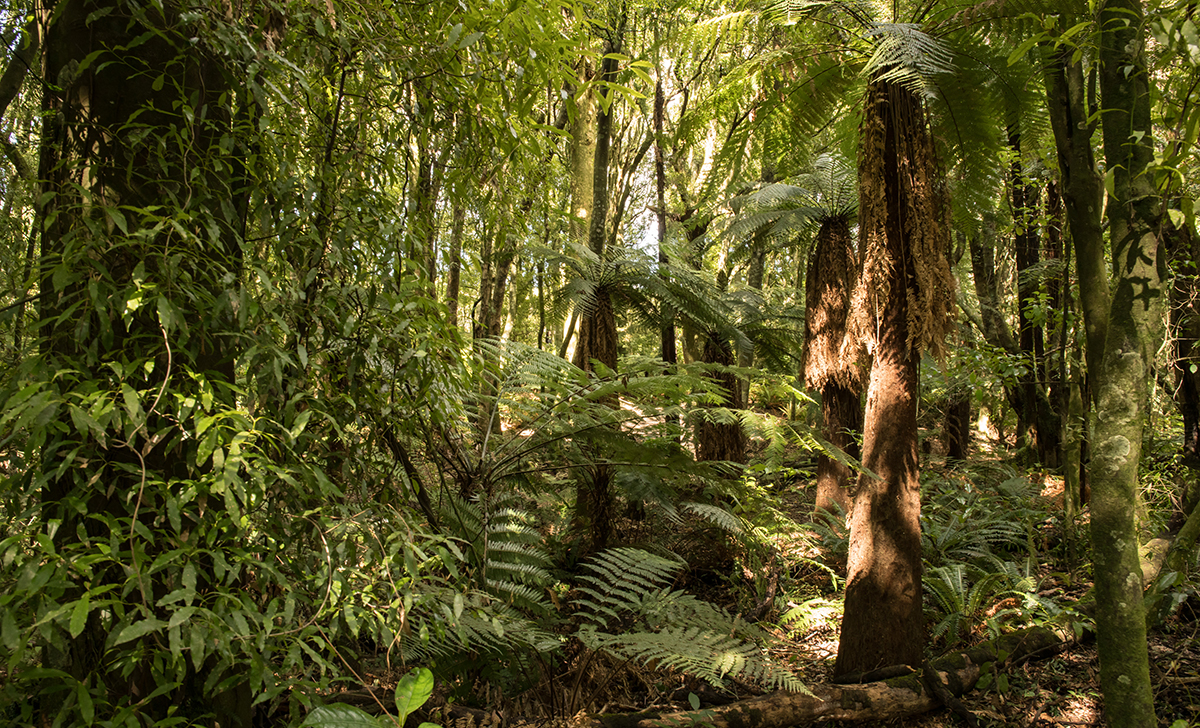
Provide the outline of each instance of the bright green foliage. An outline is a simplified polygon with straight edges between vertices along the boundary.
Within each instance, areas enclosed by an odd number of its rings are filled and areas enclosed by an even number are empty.
[[[310,726],[314,728],[389,728],[393,726],[403,726],[407,717],[411,715],[430,699],[434,682],[432,673],[426,667],[412,670],[399,680],[395,689],[395,715],[375,717],[353,706],[336,703],[317,707],[310,711],[302,726]],[[439,728],[436,723],[422,722],[417,728]]]

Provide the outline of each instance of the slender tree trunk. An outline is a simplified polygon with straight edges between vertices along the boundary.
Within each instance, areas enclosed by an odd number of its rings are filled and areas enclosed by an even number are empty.
[[[446,297],[448,310],[448,318],[452,326],[458,326],[458,313],[461,281],[462,251],[466,211],[465,205],[460,201],[456,201],[453,210],[453,218],[451,234],[450,247],[447,257],[447,263],[448,267],[447,276]]]
[[[1057,429],[1056,442],[1057,461],[1052,464],[1056,467],[1064,464],[1066,443],[1063,436],[1065,415],[1068,411],[1070,394],[1067,379],[1070,337],[1074,315],[1070,287],[1070,278],[1063,232],[1063,212],[1061,192],[1057,183],[1052,181],[1047,184],[1046,207],[1047,229],[1045,255],[1046,261],[1056,261],[1060,267],[1047,280],[1048,301],[1051,309],[1050,332],[1048,350],[1053,356],[1047,355],[1044,360],[1043,376],[1048,394],[1050,416],[1042,426],[1042,430],[1053,426]]]
[[[1144,18],[1140,0],[1109,0],[1101,5],[1100,85],[1105,107],[1102,122],[1106,168],[1114,173],[1108,210],[1114,286],[1109,301],[1085,301],[1084,315],[1089,325],[1088,363],[1096,413],[1093,429],[1091,524],[1097,613],[1097,635],[1106,717],[1114,728],[1148,728],[1157,725],[1149,669],[1135,510],[1139,463],[1157,326],[1165,299],[1161,279],[1165,262],[1156,233],[1160,224],[1160,201],[1149,170],[1154,154],[1150,109],[1149,83],[1144,54]],[[1077,241],[1077,257],[1092,259],[1091,269],[1103,268],[1103,249],[1098,240]],[[1080,264],[1081,292],[1093,286]],[[1093,323],[1098,346],[1091,347]]]
[[[1017,274],[1018,345],[1025,372],[1017,386],[1021,389],[1020,406],[1017,412],[1019,437],[1039,455],[1041,446],[1036,408],[1040,362],[1039,353],[1042,334],[1041,328],[1031,320],[1030,311],[1039,288],[1032,276],[1033,270],[1040,260],[1040,243],[1035,220],[1038,203],[1037,187],[1025,178],[1021,156],[1020,130],[1014,125],[1010,125],[1008,131],[1009,148],[1014,157],[1010,168],[1010,204],[1015,230],[1014,242]]]
[[[1170,297],[1170,323],[1173,341],[1172,367],[1175,381],[1174,399],[1183,421],[1182,453],[1185,461],[1195,467],[1200,465],[1200,312],[1200,240],[1188,226],[1178,227],[1169,224],[1164,233],[1172,268],[1174,281]]]
[[[570,165],[571,173],[570,182],[571,214],[569,220],[569,240],[580,245],[587,245],[594,201],[594,167],[596,156],[597,130],[597,107],[593,87],[590,83],[592,72],[586,61],[582,61],[577,85],[572,97],[574,112],[571,122]]]
[[[665,160],[663,146],[665,115],[665,98],[662,84],[660,79],[656,84],[654,107],[655,159],[654,163],[655,173],[656,216],[659,274],[665,278],[669,276],[670,259],[665,247],[667,231]],[[662,312],[662,320],[660,330],[660,358],[670,364],[677,364],[677,353],[674,311],[664,306]]]
[[[591,306],[579,316],[579,338],[576,351],[575,364],[586,371],[595,371],[597,362],[614,374],[617,369],[618,345],[616,325],[611,293],[606,286],[597,286]],[[612,482],[613,477],[612,466],[598,462],[584,473],[578,488],[576,504],[576,520],[589,522],[589,542],[583,551],[598,551],[607,548],[610,536],[613,505]],[[615,97],[596,117],[596,139],[592,185],[593,193],[587,240],[589,249],[603,262],[605,252],[609,198],[608,184],[611,140],[615,101]],[[621,52],[625,18],[624,13],[619,26],[606,41],[604,58],[601,63],[600,76],[605,82],[615,82],[618,63],[613,55]]]

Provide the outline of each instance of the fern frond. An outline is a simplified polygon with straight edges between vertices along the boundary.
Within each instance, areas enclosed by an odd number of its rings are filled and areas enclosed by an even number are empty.
[[[694,502],[685,502],[678,505],[682,508],[696,514],[730,534],[738,535],[742,533],[744,529],[742,519],[722,507],[710,504]]]
[[[664,668],[676,670],[700,677],[716,687],[723,687],[723,680],[728,676],[754,680],[774,689],[805,691],[804,685],[791,671],[774,663],[755,645],[725,634],[714,633],[699,627],[671,627],[658,632],[615,635],[593,632],[581,632],[580,637],[589,648],[606,650],[621,657]]]
[[[875,82],[899,84],[928,96],[932,95],[934,78],[943,74],[952,74],[955,69],[952,52],[945,42],[925,32],[920,25],[913,23],[875,23],[863,35],[873,44],[873,51],[863,70],[863,75]]]

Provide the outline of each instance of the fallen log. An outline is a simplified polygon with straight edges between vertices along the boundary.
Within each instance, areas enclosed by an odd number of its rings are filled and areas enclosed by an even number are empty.
[[[702,725],[713,728],[783,728],[818,719],[850,721],[903,718],[927,712],[943,704],[922,678],[921,671],[913,670],[909,674],[877,682],[848,685],[827,684],[813,687],[810,693],[777,692],[707,709],[666,714],[646,713],[578,716],[572,722],[572,728],[667,728]],[[1051,654],[1062,649],[1064,644],[1050,629],[1032,628],[1003,636],[991,642],[933,660],[930,666],[949,693],[957,697],[971,690],[984,672],[1018,662]]]

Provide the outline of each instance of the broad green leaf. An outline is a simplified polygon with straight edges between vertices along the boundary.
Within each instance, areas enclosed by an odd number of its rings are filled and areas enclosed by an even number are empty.
[[[384,724],[369,714],[356,707],[344,704],[329,704],[331,705],[318,706],[309,712],[302,726],[312,726],[316,728],[381,728]]]
[[[11,609],[5,609],[2,618],[0,618],[0,639],[8,650],[15,652],[20,645],[20,632]]]
[[[138,638],[166,627],[168,623],[164,621],[152,618],[147,619],[128,625],[119,632],[112,643],[113,646]]]
[[[405,718],[423,705],[431,696],[434,682],[431,671],[426,668],[418,668],[405,675],[398,683],[395,690],[395,700],[400,721],[402,724]]]

